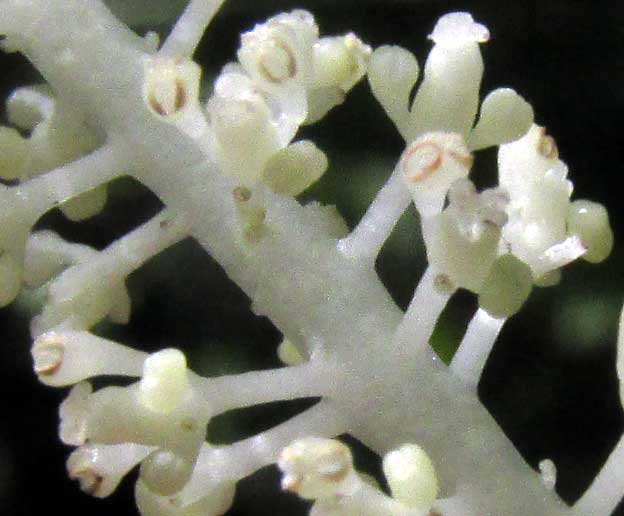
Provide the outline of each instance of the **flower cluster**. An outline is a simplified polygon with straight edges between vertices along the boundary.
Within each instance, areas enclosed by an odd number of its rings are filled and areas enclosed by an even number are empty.
[[[17,89],[6,104],[12,128],[0,129],[0,176],[11,183],[0,186],[0,306],[12,302],[23,286],[46,290],[46,304],[32,322],[34,370],[44,384],[72,388],[60,408],[60,439],[75,448],[67,462],[68,473],[91,496],[108,497],[131,468],[140,467],[134,495],[142,516],[208,516],[226,513],[232,502],[237,481],[276,461],[283,473],[282,487],[314,502],[314,515],[521,516],[529,509],[538,514],[607,516],[619,499],[614,486],[622,478],[618,449],[585,497],[574,508],[566,508],[554,491],[556,468],[548,459],[541,462],[541,481],[521,457],[480,402],[475,388],[492,347],[506,320],[520,309],[534,287],[556,284],[561,267],[580,257],[595,263],[607,258],[614,242],[605,208],[591,201],[571,201],[572,186],[553,139],[534,123],[532,107],[511,88],[499,88],[479,102],[483,63],[479,46],[489,40],[489,30],[465,12],[443,15],[429,37],[434,42],[419,85],[419,63],[410,51],[392,45],[372,50],[352,33],[322,38],[312,14],[299,10],[275,16],[242,35],[236,61],[224,66],[207,101],[200,98],[201,70],[191,57],[220,0],[191,0],[162,46],[154,33],[140,38],[117,20],[99,0],[6,0],[0,4],[0,32],[5,50],[22,52],[40,69],[48,85]],[[204,379],[190,370],[183,352],[171,347],[149,355],[90,332],[104,318],[123,324],[131,317],[131,302],[124,283],[130,274],[161,251],[189,235],[207,250],[250,298],[253,312],[268,317],[284,336],[277,353],[287,367]],[[303,206],[294,198],[325,174],[329,159],[311,140],[295,140],[300,126],[318,121],[366,75],[372,91],[406,142],[393,172],[358,225],[351,232],[335,208],[313,203]],[[103,206],[107,182],[126,174],[138,179],[163,201],[163,211],[101,251],[64,240],[52,232],[31,232],[39,216],[59,205],[73,220],[89,217]],[[375,272],[375,260],[398,220],[412,202],[418,211],[429,264],[405,314],[395,305]],[[318,397],[318,404],[278,426],[224,447],[206,442],[206,427],[213,417],[232,410],[270,402]],[[449,367],[427,345],[440,313],[458,287],[479,295],[479,307]],[[391,496],[355,470],[349,448],[332,438],[348,432],[380,454]],[[469,178],[475,151],[498,146],[499,185],[479,192]],[[134,384],[93,389],[92,378],[129,377]],[[41,19],[48,20],[50,30],[41,35]]]

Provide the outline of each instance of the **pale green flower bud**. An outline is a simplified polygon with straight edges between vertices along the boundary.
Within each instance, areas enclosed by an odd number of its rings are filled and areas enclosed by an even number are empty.
[[[399,46],[381,46],[374,51],[371,57],[368,68],[368,80],[374,95],[389,116],[400,129],[409,115],[409,96],[419,76],[419,66],[417,60],[411,52]]]
[[[479,121],[470,134],[468,140],[468,145],[472,150],[476,150],[491,146],[505,144],[521,138],[530,129],[534,118],[532,106],[513,90],[508,88],[500,88],[490,93],[484,100],[481,106]]]
[[[187,369],[186,359],[183,353],[175,349],[166,349],[150,355],[145,361],[142,378],[139,385],[140,400],[145,407],[157,413],[166,414],[170,413],[176,409],[190,392],[190,384]]]
[[[588,251],[581,257],[585,260],[592,263],[599,263],[608,257],[613,247],[613,233],[609,221],[608,212],[601,204],[585,200],[577,200],[570,204],[567,221],[568,229],[569,234],[577,234]]]
[[[372,51],[370,47],[366,45],[352,32],[344,36],[328,37],[321,38],[313,47],[314,72],[314,84],[321,87],[328,86],[337,86],[344,92],[349,91],[363,76],[366,72],[367,62]]]
[[[312,141],[304,140],[292,144],[276,153],[268,160],[264,173],[264,178],[269,187],[275,192],[279,194],[295,196],[301,193],[314,183],[324,174],[328,167],[328,161],[326,155]]]
[[[518,312],[528,297],[532,289],[533,279],[530,267],[511,254],[505,254],[496,259],[491,268],[479,296],[479,306],[487,311],[493,318],[506,318]]]
[[[438,481],[434,466],[430,458],[422,448],[414,444],[406,444],[386,454],[383,459],[383,469],[393,497],[408,506],[426,513],[430,510],[438,495]]]
[[[193,471],[194,463],[168,450],[158,450],[153,452],[141,463],[140,476],[147,487],[153,492],[163,496],[169,496],[179,491],[188,481]]]

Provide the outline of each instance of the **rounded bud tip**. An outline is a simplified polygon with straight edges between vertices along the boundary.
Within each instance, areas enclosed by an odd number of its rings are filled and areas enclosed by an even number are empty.
[[[190,383],[188,377],[186,359],[181,351],[174,349],[166,349],[151,355],[145,360],[142,379],[139,386],[140,400],[146,407],[155,412],[166,414],[176,409],[190,391]]]
[[[438,482],[434,466],[430,458],[422,448],[414,444],[406,444],[386,454],[383,459],[383,470],[394,498],[410,507],[418,508],[425,513],[430,510],[437,497],[438,491]]]

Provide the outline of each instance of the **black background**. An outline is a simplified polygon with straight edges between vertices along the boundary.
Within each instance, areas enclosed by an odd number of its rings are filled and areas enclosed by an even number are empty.
[[[573,264],[559,287],[535,291],[524,310],[508,323],[492,354],[480,386],[480,396],[531,465],[548,456],[559,466],[558,490],[567,501],[574,501],[588,485],[622,432],[622,415],[618,403],[614,364],[617,317],[622,298],[624,212],[620,203],[624,125],[624,8],[617,1],[376,1],[272,1],[230,0],[202,41],[198,59],[205,67],[208,80],[236,52],[238,34],[258,21],[282,10],[303,6],[314,12],[324,35],[353,30],[373,46],[391,42],[412,49],[422,64],[430,44],[424,39],[442,13],[464,9],[490,28],[492,39],[483,49],[486,66],[483,94],[498,86],[512,86],[534,105],[537,123],[546,125],[559,144],[560,155],[569,166],[577,195],[607,204],[616,236],[615,252],[604,265]],[[192,367],[206,375],[278,366],[274,351],[280,336],[268,321],[252,316],[246,299],[196,244],[187,240],[155,258],[128,280],[134,303],[132,322],[124,329],[105,325],[96,329],[120,341],[151,351],[172,345],[187,350]],[[132,480],[124,482],[117,493],[103,501],[90,499],[65,477],[64,462],[69,450],[60,444],[56,435],[58,405],[65,393],[39,385],[31,370],[27,315],[21,303],[0,311],[0,384],[3,416],[0,425],[0,514],[30,516],[53,510],[66,515],[136,515],[132,497]],[[401,151],[402,142],[362,82],[343,105],[316,126],[303,131],[328,153],[332,167],[324,179],[303,197],[336,204],[353,226],[383,180],[379,170],[389,171]],[[46,215],[39,225],[54,228],[67,237],[101,248],[159,210],[159,201],[131,180],[114,183],[105,213],[81,225],[68,223],[57,212]],[[378,270],[399,304],[406,307],[424,262],[413,213],[408,214],[378,260]],[[306,514],[305,505],[289,495],[279,495],[278,474],[268,467],[240,484],[232,514]],[[265,406],[218,419],[209,429],[210,438],[225,443],[268,428],[310,403]],[[472,297],[463,293],[454,298],[434,336],[435,346],[448,357],[476,304]],[[36,74],[20,56],[2,56],[2,97],[16,86],[38,80]],[[495,182],[495,154],[487,151],[477,157],[474,178],[482,187]],[[377,458],[363,450],[358,459],[360,466],[378,473]]]

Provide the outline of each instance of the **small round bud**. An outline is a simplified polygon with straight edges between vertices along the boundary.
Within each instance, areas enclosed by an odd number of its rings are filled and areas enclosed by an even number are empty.
[[[296,441],[284,449],[279,457],[278,464],[283,473],[282,482],[282,488],[295,493],[304,498],[313,500],[331,497],[338,493],[344,482],[353,471],[352,457],[349,448],[341,442],[336,440],[308,437]]]
[[[608,212],[601,204],[585,200],[579,200],[572,202],[569,208],[567,224],[569,234],[577,234],[588,251],[581,257],[585,260],[591,263],[599,263],[608,257],[613,247],[613,233],[609,221]]]
[[[146,486],[153,492],[163,496],[169,496],[179,491],[184,486],[191,476],[194,467],[194,463],[188,461],[168,450],[158,450],[153,452],[141,463],[140,472],[141,479],[145,482]]]
[[[314,183],[324,174],[328,167],[328,161],[325,153],[321,150],[311,141],[303,140],[292,144],[276,153],[268,160],[264,173],[265,181],[273,191],[279,194],[295,196],[301,193]]]
[[[0,308],[9,305],[17,296],[21,288],[23,270],[21,262],[16,259],[12,253],[0,250]]]
[[[371,48],[351,33],[345,36],[321,38],[313,47],[315,82],[319,87],[337,86],[344,92],[349,91],[362,77],[365,73],[368,59],[371,53]]]
[[[60,208],[64,215],[70,220],[76,222],[88,219],[96,215],[102,211],[107,201],[107,188],[104,184],[96,188],[71,199],[64,203]]]
[[[29,161],[29,152],[28,141],[21,136],[17,130],[7,127],[0,127],[0,179],[11,181],[21,178],[27,169]]]
[[[434,466],[430,458],[422,448],[414,444],[406,444],[386,454],[383,459],[383,469],[393,497],[411,508],[416,508],[426,514],[430,509],[437,497],[438,491],[438,482]]]
[[[168,414],[177,408],[190,391],[190,385],[188,377],[186,360],[183,353],[175,349],[166,349],[151,355],[145,360],[142,378],[139,387],[140,399],[144,406],[157,413]]]
[[[479,305],[493,317],[498,318],[506,318],[518,312],[528,297],[532,289],[533,279],[530,267],[511,254],[505,254],[496,259],[492,266],[486,279],[483,288],[479,294]]]
[[[496,145],[506,144],[522,137],[531,128],[534,116],[532,106],[513,90],[508,88],[500,88],[490,93],[484,100],[482,104],[479,120],[468,139],[469,147],[474,150]]]
[[[375,97],[395,123],[400,124],[409,113],[409,96],[419,76],[419,66],[417,60],[411,52],[399,46],[381,46],[374,51],[370,59],[368,67],[368,80]]]

